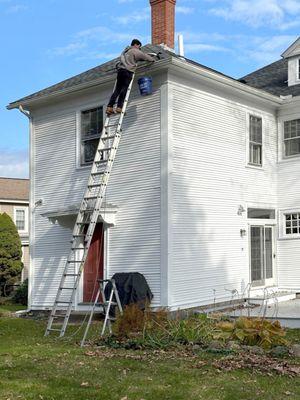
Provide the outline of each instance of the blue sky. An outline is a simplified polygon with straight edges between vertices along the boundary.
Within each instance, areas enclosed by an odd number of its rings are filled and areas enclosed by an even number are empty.
[[[4,108],[10,102],[93,67],[118,55],[133,37],[140,38],[143,43],[150,42],[150,9],[148,0],[0,0],[0,42],[2,54],[0,68],[0,176],[15,177],[28,177],[28,123],[26,117],[15,110],[8,111]],[[280,58],[280,54],[298,37],[300,24],[300,0],[177,0],[176,23],[176,31],[184,34],[186,56],[234,77],[240,77]]]

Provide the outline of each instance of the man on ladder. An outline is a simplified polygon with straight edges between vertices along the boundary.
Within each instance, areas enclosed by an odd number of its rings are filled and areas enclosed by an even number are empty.
[[[116,112],[121,114],[123,105],[127,90],[137,66],[137,61],[145,61],[154,62],[156,59],[140,50],[141,49],[142,43],[137,39],[133,39],[130,46],[126,47],[122,53],[120,57],[120,61],[117,66],[118,71],[116,84],[115,89],[110,99],[106,110],[106,114],[109,115],[114,114],[114,105],[117,99],[117,105]]]

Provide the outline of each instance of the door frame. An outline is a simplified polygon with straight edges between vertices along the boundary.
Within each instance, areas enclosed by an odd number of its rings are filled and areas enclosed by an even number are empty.
[[[107,258],[108,252],[108,235],[109,227],[105,222],[101,221],[103,225],[103,279],[107,279],[107,264],[108,256]],[[85,272],[83,272],[80,279],[75,299],[74,309],[76,310],[88,307],[88,308],[92,306],[88,305],[82,305],[83,301],[84,273]],[[84,250],[77,250],[76,253],[76,259],[79,260],[80,258],[80,253]],[[83,243],[79,244],[81,245],[83,249]]]
[[[269,286],[275,286],[277,279],[277,270],[276,255],[277,251],[276,248],[276,244],[277,224],[271,220],[260,219],[252,219],[248,221],[248,246],[249,278],[249,282],[253,288],[257,288]],[[264,277],[261,281],[256,281],[257,283],[251,279],[251,227],[257,227],[272,228],[272,267],[273,277],[268,279]],[[265,240],[264,243],[265,245]]]

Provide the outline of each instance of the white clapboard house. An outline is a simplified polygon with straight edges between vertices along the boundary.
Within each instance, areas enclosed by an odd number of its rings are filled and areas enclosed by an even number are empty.
[[[154,44],[143,47],[146,52],[162,52],[162,58],[149,68],[140,67],[137,77],[147,74],[153,78],[153,95],[141,97],[135,82],[124,122],[122,137],[107,190],[105,200],[76,299],[76,307],[79,311],[90,300],[96,276],[110,277],[117,272],[140,272],[145,276],[154,295],[152,306],[167,306],[171,309],[187,308],[229,300],[235,290],[242,296],[250,283],[253,291],[269,286],[294,293],[300,289],[300,39],[291,45],[276,62],[237,80],[178,55],[157,44],[163,42],[170,48],[175,46],[160,28],[160,21],[157,17],[152,19]],[[104,111],[114,83],[116,59],[12,103],[8,107],[27,111],[30,118],[30,156],[31,258],[29,306],[32,310],[49,309],[53,304],[70,246],[71,233],[77,211],[86,186],[98,138],[102,128]],[[168,5],[174,11],[175,1],[166,0],[161,2],[151,1],[153,7]],[[166,32],[174,16],[169,12],[169,19],[164,19]]]

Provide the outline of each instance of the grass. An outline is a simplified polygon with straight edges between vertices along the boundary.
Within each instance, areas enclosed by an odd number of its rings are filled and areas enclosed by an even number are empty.
[[[200,352],[195,357],[184,357],[179,354],[149,353],[119,350],[98,349],[96,357],[85,355],[89,351],[94,351],[92,347],[81,349],[78,344],[83,332],[67,340],[59,340],[51,338],[44,338],[45,321],[35,321],[5,316],[0,318],[0,400],[28,400],[74,400],[98,399],[105,400],[159,400],[200,399],[211,400],[296,399],[300,399],[300,378],[292,378],[272,374],[263,375],[249,370],[228,372],[220,371],[208,364],[219,355]],[[296,341],[300,341],[300,330],[294,330],[288,334]],[[13,311],[6,306],[0,306],[0,312]],[[95,335],[97,324],[91,334]],[[73,332],[78,328],[72,326]],[[196,364],[201,366],[195,369]]]

